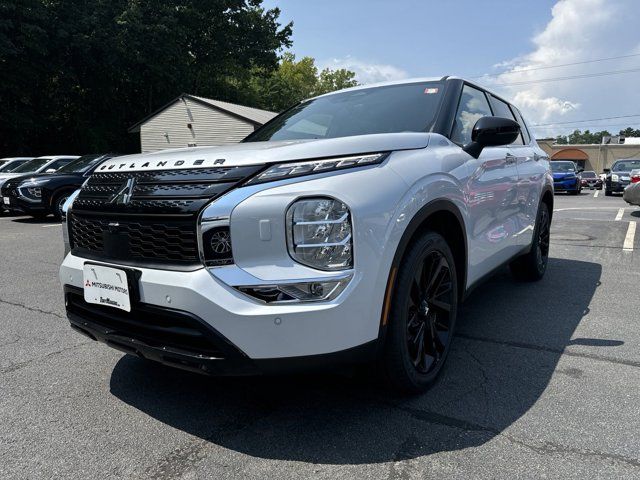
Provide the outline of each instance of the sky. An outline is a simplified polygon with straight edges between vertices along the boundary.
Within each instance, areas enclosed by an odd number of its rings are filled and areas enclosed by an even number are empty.
[[[640,127],[640,0],[451,0],[447,1],[417,0],[264,0],[265,8],[280,7],[282,24],[293,20],[293,45],[290,50],[298,57],[312,56],[320,68],[347,68],[354,71],[359,82],[365,84],[388,80],[429,76],[456,75],[474,80],[510,100],[521,109],[529,123],[534,124],[537,138],[569,133],[577,128],[598,131],[606,129],[615,132],[627,126]],[[634,115],[634,117],[603,120],[599,119]],[[556,78],[582,76],[562,81]],[[627,70],[632,72],[610,74]]]

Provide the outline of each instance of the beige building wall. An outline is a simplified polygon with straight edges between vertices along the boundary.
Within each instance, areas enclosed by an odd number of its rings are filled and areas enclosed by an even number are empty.
[[[254,125],[236,117],[203,105],[186,98],[181,98],[159,113],[140,125],[141,152],[150,152],[170,148],[178,148],[192,146],[211,146],[237,143],[254,130]]]
[[[562,152],[566,150],[578,150],[582,152],[587,156],[584,165],[584,170],[593,170],[597,173],[602,173],[603,169],[608,168],[617,160],[621,159],[636,158],[640,158],[640,145],[609,144],[603,145],[596,144],[574,145],[553,145],[554,139],[536,140],[539,145],[549,156],[553,161],[554,155],[561,159],[582,160],[579,158],[568,158],[576,155],[572,152]]]

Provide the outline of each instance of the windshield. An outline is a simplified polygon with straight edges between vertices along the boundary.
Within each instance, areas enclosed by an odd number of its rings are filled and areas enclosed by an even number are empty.
[[[49,158],[41,158],[39,159],[35,159],[27,162],[21,165],[17,168],[11,171],[13,173],[27,173],[34,172],[52,160]]]
[[[597,176],[595,172],[593,171],[586,171],[581,174],[583,178],[596,178]]]
[[[310,100],[293,107],[247,137],[244,142],[330,138],[381,133],[408,132],[425,132],[430,129],[434,121],[442,96],[442,84],[438,82],[423,82],[419,83],[360,89],[334,94]]]
[[[101,159],[103,158],[103,155],[86,155],[77,159],[58,169],[56,173],[83,173]]]
[[[551,161],[551,167],[552,171],[558,173],[575,173],[575,165],[573,162],[565,161]]]
[[[619,161],[614,164],[611,171],[620,171],[624,172],[629,171],[629,172],[633,169],[640,168],[640,160],[622,160],[624,161]]]

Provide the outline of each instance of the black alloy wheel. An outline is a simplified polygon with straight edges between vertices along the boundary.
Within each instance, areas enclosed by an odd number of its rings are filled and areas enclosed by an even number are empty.
[[[542,208],[538,220],[538,224],[536,256],[538,271],[545,272],[548,261],[550,241],[550,218],[548,208]]]
[[[54,212],[53,212],[56,219],[61,219],[62,217],[63,211],[63,207],[68,198],[69,198],[70,194],[63,194],[59,197],[58,197],[55,203],[54,208]]]
[[[451,319],[450,315],[453,303],[453,292],[451,267],[442,253],[438,251],[432,251],[417,266],[407,300],[407,347],[412,364],[419,373],[428,374],[439,367],[439,362],[444,359],[446,350],[449,345],[451,329]]]
[[[546,271],[549,257],[551,216],[549,207],[545,202],[541,202],[539,206],[535,227],[530,250],[525,254],[518,257],[510,263],[510,268],[513,274],[517,279],[525,281],[536,281],[542,279]]]
[[[423,393],[433,384],[445,363],[454,334],[458,300],[457,274],[453,254],[445,238],[438,233],[427,231],[412,241],[397,268],[397,275],[393,283],[383,351],[380,360],[380,372],[394,389],[407,393]]]

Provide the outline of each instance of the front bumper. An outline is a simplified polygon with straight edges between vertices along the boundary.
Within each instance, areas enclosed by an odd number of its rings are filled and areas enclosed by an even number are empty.
[[[612,192],[620,193],[624,192],[625,188],[630,184],[630,181],[621,181],[615,182],[611,181],[607,181],[606,185],[606,189]]]
[[[363,280],[363,275],[355,275],[343,292],[333,300],[325,302],[269,305],[250,298],[221,281],[204,268],[193,271],[176,271],[136,268],[138,294],[132,298],[134,311],[177,311],[198,319],[208,328],[234,347],[240,354],[250,360],[279,359],[325,355],[352,349],[377,340],[379,333],[379,323],[382,301],[372,301],[372,297],[382,299],[384,295],[375,296],[370,289],[371,283]],[[114,329],[112,325],[106,325],[94,308],[79,307],[67,302],[67,313],[72,324],[91,333],[95,338],[115,346],[106,333],[96,329],[95,325]],[[60,275],[67,296],[75,291],[76,297],[82,299],[83,267],[85,260],[69,253],[61,266]],[[146,345],[146,338],[128,334],[123,336],[135,340],[134,345],[127,348],[151,351],[150,358],[158,357],[153,344]],[[109,315],[121,315],[119,310],[101,307]],[[118,268],[122,266],[104,263]],[[121,347],[122,339],[116,339]],[[218,369],[211,366],[212,372]]]
[[[6,211],[28,214],[35,214],[48,212],[47,202],[44,198],[37,201],[30,201],[25,199],[18,195],[16,189],[2,188],[0,192],[2,206]],[[9,198],[9,204],[5,204],[5,198]]]
[[[554,180],[554,191],[575,191],[580,189],[580,180],[576,178],[572,179],[562,180]]]
[[[220,376],[236,376],[266,374],[292,373],[360,363],[372,360],[377,352],[377,342],[373,341],[357,347],[324,355],[271,359],[251,359],[214,329],[201,319],[186,312],[139,303],[131,313],[124,312],[86,303],[81,289],[65,286],[65,302],[71,327],[91,339],[108,345],[123,352],[170,366],[202,374]]]

